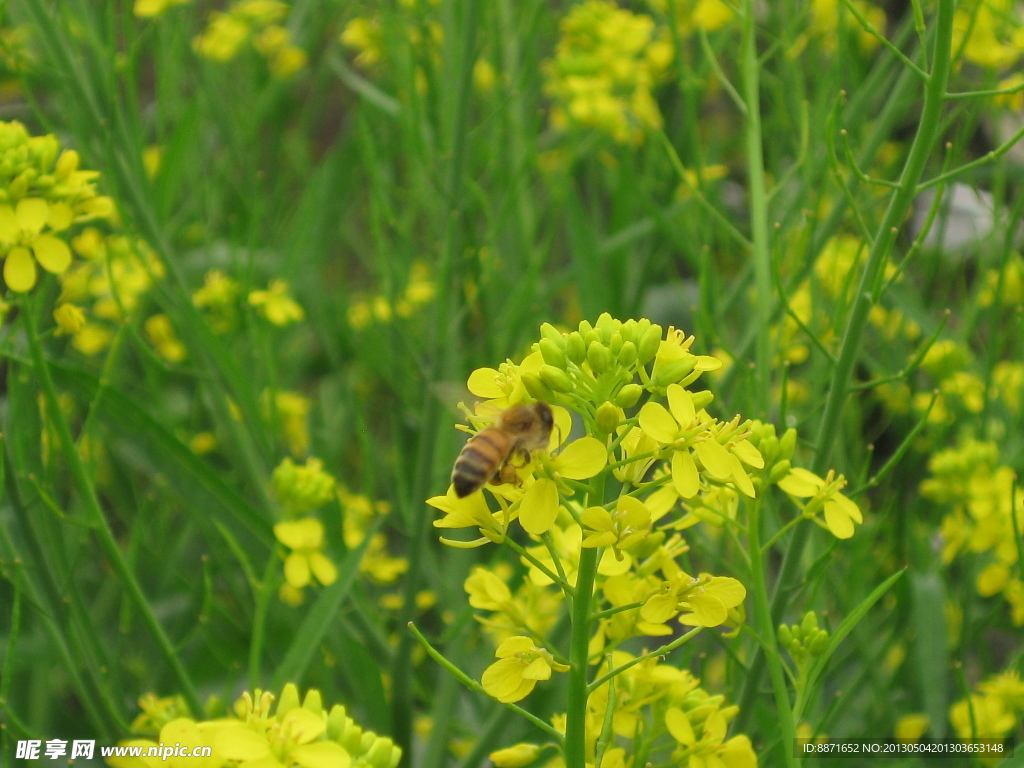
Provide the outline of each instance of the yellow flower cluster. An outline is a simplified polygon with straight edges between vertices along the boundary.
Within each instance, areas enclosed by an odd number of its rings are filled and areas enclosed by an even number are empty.
[[[262,414],[267,423],[275,425],[282,435],[292,457],[305,457],[309,446],[309,435],[308,418],[311,406],[309,399],[299,393],[285,390],[275,390],[272,399],[270,390],[265,390],[261,395],[260,402]]]
[[[412,317],[419,308],[433,300],[436,290],[427,265],[422,262],[414,262],[409,273],[409,281],[404,291],[392,304],[384,295],[355,300],[349,307],[347,315],[349,325],[356,330],[361,330],[373,323],[388,323],[395,317],[406,319]]]
[[[748,737],[740,733],[727,739],[728,724],[740,710],[734,705],[727,705],[723,696],[709,694],[690,672],[660,663],[658,656],[638,657],[622,650],[613,652],[596,670],[600,678],[615,670],[622,670],[614,679],[614,692],[610,681],[598,686],[587,701],[587,761],[594,764],[599,748],[598,739],[609,716],[614,746],[605,749],[600,764],[609,768],[627,768],[634,754],[647,754],[654,764],[667,764],[698,768],[713,766],[728,768],[756,768],[758,761]],[[498,768],[519,768],[533,762],[545,749],[541,745],[521,743],[492,753],[490,757]],[[508,664],[530,682],[530,667],[523,664],[532,655],[533,675],[543,678],[545,668],[558,671],[559,664],[534,648],[526,648],[529,638],[511,638],[524,648],[524,658]],[[564,732],[565,715],[554,715],[552,722],[557,730]],[[546,764],[550,768],[562,768],[565,760],[557,756]],[[513,646],[512,642],[505,644],[507,650]]]
[[[594,129],[611,137],[618,143],[640,143],[649,131],[661,129],[662,117],[653,95],[653,89],[664,76],[673,57],[672,47],[664,30],[658,30],[652,17],[622,9],[607,0],[588,0],[572,7],[560,23],[561,34],[554,58],[545,63],[545,92],[554,102],[551,111],[551,124],[560,129],[575,127]]]
[[[350,550],[355,549],[363,543],[370,527],[377,519],[390,513],[391,505],[384,501],[373,501],[366,495],[352,493],[343,486],[339,486],[338,493],[344,515],[343,534],[346,546]],[[393,583],[408,570],[408,562],[406,558],[391,556],[387,549],[387,536],[382,532],[373,533],[360,563],[360,572],[366,575],[377,584],[385,585]]]
[[[974,2],[959,3],[954,16],[953,51],[963,50],[963,59],[980,67],[998,70],[1004,70],[1016,64],[1024,53],[1024,13],[1013,0],[974,0]]]
[[[267,290],[253,291],[248,295],[248,302],[266,319],[273,325],[283,326],[302,321],[304,317],[304,309],[289,295],[289,285],[285,280],[275,279],[270,282]]]
[[[977,692],[953,704],[950,709],[950,720],[958,737],[964,740],[984,738],[1005,738],[1013,733],[1024,714],[1024,686],[1017,670],[1011,669],[988,678],[979,684]]]
[[[315,582],[327,587],[337,579],[337,568],[323,552],[325,544],[325,530],[322,521],[308,514],[337,496],[337,481],[323,469],[320,459],[310,457],[304,465],[297,465],[289,458],[284,459],[273,472],[271,482],[274,491],[284,510],[286,519],[274,525],[275,538],[289,551],[284,560],[285,582],[281,585],[280,596],[282,601],[294,606],[303,602],[303,588]]]
[[[61,275],[71,266],[72,254],[69,240],[80,224],[113,217],[115,209],[111,199],[97,195],[94,184],[99,172],[79,169],[79,154],[73,150],[62,150],[54,135],[31,137],[20,122],[0,122],[0,258],[4,259],[3,278],[8,288],[16,292],[30,291],[37,282],[37,264],[50,273]]]
[[[163,278],[164,270],[161,262],[144,241],[131,239],[123,235],[104,235],[98,228],[89,226],[71,240],[72,250],[81,258],[60,276],[61,292],[57,302],[58,326],[62,332],[72,336],[72,345],[85,355],[95,355],[108,347],[118,326],[127,321],[139,306],[141,300],[155,282]],[[67,322],[76,309],[82,314],[79,322]]]
[[[1009,603],[1012,623],[1018,626],[1024,625],[1024,581],[1021,576],[1017,540],[1020,522],[1024,520],[1024,496],[1016,486],[1016,475],[1010,467],[998,463],[998,449],[995,444],[968,439],[953,447],[933,455],[929,461],[930,476],[921,483],[920,491],[923,496],[951,509],[943,518],[940,528],[943,544],[942,558],[947,565],[956,557],[969,552],[980,555],[986,564],[976,580],[976,590],[983,598],[1000,594]],[[1018,523],[1014,524],[1014,505]]]
[[[202,311],[213,332],[220,334],[226,333],[238,327],[238,301],[241,291],[241,287],[236,280],[219,269],[213,269],[206,273],[203,286],[195,291],[192,296],[194,305]]]
[[[325,709],[319,691],[311,689],[302,697],[294,683],[287,683],[274,707],[274,694],[257,689],[253,694],[244,693],[227,716],[198,721],[185,716],[180,698],[158,699],[150,694],[139,701],[145,712],[133,723],[133,729],[156,736],[156,740],[140,738],[119,742],[123,746],[152,747],[158,744],[207,745],[213,749],[210,758],[190,758],[187,762],[202,766],[286,766],[350,768],[396,768],[402,752],[390,739],[365,730],[356,724],[341,704]],[[149,768],[151,758],[133,757],[112,757],[106,763],[113,768]]]
[[[633,657],[623,651],[623,643],[638,637],[671,637],[674,622],[694,629],[725,627],[736,632],[744,620],[745,587],[737,579],[682,567],[678,560],[690,549],[681,532],[699,524],[742,532],[741,499],[757,498],[769,485],[779,485],[803,512],[790,525],[810,518],[840,538],[850,537],[863,516],[858,506],[840,492],[846,481],[832,472],[825,479],[791,465],[798,435],[792,429],[779,438],[771,425],[735,417],[725,422],[709,414],[713,393],[690,388],[704,373],[721,367],[718,359],[693,353],[694,337],[641,320],[621,322],[604,313],[594,324],[585,321],[570,332],[543,325],[540,338],[524,361],[475,370],[467,380],[470,392],[483,400],[473,411],[462,405],[475,435],[497,423],[505,430],[500,414],[538,400],[547,408],[529,407],[528,413],[551,413],[548,443],[532,451],[511,450],[506,464],[490,467],[491,483],[461,496],[454,487],[426,502],[444,514],[434,525],[442,529],[476,528],[480,537],[470,541],[442,538],[443,543],[462,548],[505,542],[519,554],[526,578],[512,587],[510,569],[476,567],[464,583],[471,605],[486,614],[480,620],[497,642],[496,660],[482,675],[482,689],[501,702],[517,702],[569,664],[549,634],[564,613],[567,594],[580,601],[580,589],[589,589],[592,620],[585,631],[591,665],[612,657],[611,667],[598,667],[595,680],[616,675],[615,704],[608,702],[608,686],[595,683],[587,704],[591,758],[609,706],[618,736],[635,737],[638,719],[659,724],[642,739],[670,736],[677,746],[665,758],[682,765],[757,765],[747,737],[726,738],[727,723],[736,710],[701,689],[686,673],[656,666],[655,654]],[[509,766],[538,752],[537,745],[518,745],[494,758]],[[628,763],[625,751],[617,745],[603,759]],[[531,538],[525,545],[514,532],[513,524]],[[636,754],[648,754],[646,741],[634,745]]]
[[[293,44],[289,30],[283,24],[289,14],[289,6],[279,0],[237,0],[224,12],[216,11],[212,13],[206,29],[194,39],[193,46],[198,55],[214,62],[226,62],[235,59],[248,42],[267,60],[272,76],[282,79],[290,78],[307,65],[306,52]]]

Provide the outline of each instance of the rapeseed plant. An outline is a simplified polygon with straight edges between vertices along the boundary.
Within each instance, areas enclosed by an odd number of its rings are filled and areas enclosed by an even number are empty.
[[[293,43],[289,29],[284,26],[291,8],[287,4],[278,0],[236,0],[225,12],[215,11],[211,15],[206,29],[193,40],[193,47],[198,55],[211,61],[224,63],[235,59],[248,42],[267,61],[272,75],[280,79],[291,78],[306,66],[308,57],[305,51]]]
[[[176,698],[158,699],[151,694],[139,700],[144,712],[134,721],[133,730],[152,737],[127,740],[120,745],[148,747],[160,744],[208,745],[213,749],[210,757],[184,760],[198,765],[279,768],[315,768],[328,765],[338,768],[396,768],[402,752],[388,739],[358,726],[340,704],[325,709],[319,690],[309,689],[303,697],[292,682],[282,688],[279,698],[269,691],[244,692],[229,711],[205,720],[196,720],[187,716],[183,702]],[[146,758],[119,757],[107,759],[111,768],[144,768],[150,764]]]
[[[778,438],[773,427],[737,416],[724,422],[709,413],[713,392],[692,388],[702,374],[722,366],[716,358],[692,352],[695,337],[642,320],[621,322],[604,313],[594,324],[583,321],[575,331],[563,332],[546,323],[526,359],[472,372],[468,390],[485,399],[472,410],[463,406],[473,433],[484,429],[498,410],[537,398],[551,405],[554,425],[547,448],[511,458],[516,474],[460,499],[452,489],[427,501],[444,515],[433,524],[444,529],[475,528],[481,536],[471,540],[441,539],[459,549],[495,543],[509,545],[527,569],[526,580],[514,590],[508,583],[508,573],[477,566],[464,584],[472,606],[490,614],[483,622],[498,634],[497,661],[485,670],[479,688],[500,702],[517,703],[557,673],[568,673],[568,712],[544,727],[561,752],[553,764],[580,766],[597,758],[628,763],[660,753],[661,736],[671,735],[677,746],[663,756],[688,765],[754,766],[757,761],[747,736],[726,737],[727,725],[738,709],[705,692],[688,673],[665,666],[651,678],[657,659],[709,628],[724,627],[735,633],[744,624],[746,588],[737,578],[684,568],[678,560],[689,549],[680,531],[702,523],[742,537],[746,524],[745,503],[759,504],[770,484],[806,501],[796,504],[803,512],[790,525],[823,512],[826,527],[838,538],[849,538],[863,518],[858,505],[840,492],[846,480],[831,473],[824,479],[790,464],[796,444],[795,429]],[[632,638],[671,636],[673,622],[690,629],[649,654],[629,655],[621,645]],[[559,600],[569,612],[572,634],[566,651],[550,634]],[[543,745],[518,745],[497,758],[510,764],[540,754]],[[629,692],[655,679],[660,682],[644,694]],[[650,724],[637,732],[636,717]],[[434,652],[445,666],[464,676]]]

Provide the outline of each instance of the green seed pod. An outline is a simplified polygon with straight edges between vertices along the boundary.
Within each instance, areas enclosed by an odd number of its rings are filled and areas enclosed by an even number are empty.
[[[521,378],[524,387],[531,397],[546,402],[552,402],[554,398],[554,394],[543,381],[540,375],[536,372],[532,371],[522,373]]]
[[[669,363],[661,368],[654,380],[655,384],[660,387],[667,387],[669,384],[678,383],[695,369],[697,361],[697,356],[689,355],[681,359]]]
[[[596,375],[600,375],[609,369],[612,363],[612,357],[607,347],[599,342],[593,342],[588,346],[587,359],[592,372]]]
[[[605,402],[597,409],[596,416],[596,425],[598,430],[606,434],[612,434],[624,416],[622,410],[611,402]]]
[[[780,458],[787,459],[791,459],[795,451],[797,439],[797,431],[793,428],[788,428],[780,440],[779,451]]]
[[[577,365],[581,364],[586,358],[586,344],[581,334],[574,331],[567,336],[565,347],[565,353],[567,358]]]
[[[637,344],[638,360],[641,365],[645,365],[653,359],[657,353],[662,339],[662,330],[660,326],[656,325],[652,325],[639,337],[639,341]]]
[[[779,482],[788,475],[791,468],[791,462],[788,460],[782,460],[773,465],[769,474],[768,481],[769,484],[775,484]]]
[[[565,370],[566,368],[566,357],[563,349],[564,345],[559,345],[551,339],[545,337],[537,344],[546,364]]]
[[[565,370],[546,364],[541,367],[539,372],[540,378],[544,385],[555,392],[570,392],[575,388],[572,380]]]
[[[714,394],[708,390],[703,390],[696,392],[692,392],[691,397],[695,410],[699,411],[708,407],[714,401]]]
[[[564,337],[554,326],[549,323],[543,323],[540,327],[540,331],[542,339],[548,339],[554,342],[560,346],[564,346]]]
[[[636,404],[643,392],[642,386],[638,384],[632,383],[623,386],[615,396],[614,403],[621,408],[631,408]]]
[[[637,362],[637,350],[635,344],[631,341],[625,341],[618,353],[618,361],[619,365],[625,368],[630,368]]]

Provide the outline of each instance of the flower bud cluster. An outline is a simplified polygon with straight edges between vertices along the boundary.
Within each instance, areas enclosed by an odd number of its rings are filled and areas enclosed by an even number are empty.
[[[780,625],[778,629],[778,640],[780,647],[786,649],[792,658],[799,663],[811,658],[820,656],[827,648],[830,636],[826,630],[819,628],[816,612],[810,611],[805,615],[800,624],[792,625]]]

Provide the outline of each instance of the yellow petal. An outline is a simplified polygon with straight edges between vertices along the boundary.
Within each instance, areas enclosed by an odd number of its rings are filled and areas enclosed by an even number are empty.
[[[666,392],[669,403],[669,407],[672,415],[679,424],[683,426],[688,425],[696,419],[696,411],[689,393],[681,386],[677,384],[670,384],[667,389]]]
[[[721,599],[705,590],[700,592],[694,592],[686,597],[700,626],[713,627],[721,625],[728,617],[727,610]]]
[[[11,243],[18,242],[21,236],[21,228],[13,209],[8,205],[4,204],[0,206],[0,242]]]
[[[748,440],[742,440],[731,447],[731,452],[747,465],[760,469],[764,467],[764,460],[757,448],[752,445]]]
[[[554,482],[547,478],[540,478],[530,486],[523,496],[519,510],[519,520],[524,530],[535,535],[540,535],[550,530],[557,516],[558,510],[558,495],[557,488]]]
[[[499,383],[501,380],[499,372],[495,369],[491,368],[481,368],[473,371],[468,379],[467,386],[471,393],[477,396],[490,399],[503,397],[506,393]]]
[[[648,402],[641,408],[639,416],[639,424],[642,430],[650,437],[662,444],[669,444],[675,441],[679,432],[679,427],[675,420],[666,408],[658,403]]]
[[[847,539],[852,537],[855,531],[855,526],[853,521],[848,514],[843,511],[841,507],[830,501],[825,503],[824,508],[825,521],[828,528],[838,539]]]
[[[266,737],[243,725],[239,724],[227,726],[217,732],[213,746],[214,753],[223,759],[241,761],[255,760],[270,754],[270,748]]]
[[[35,262],[28,250],[23,247],[16,247],[11,249],[6,258],[3,271],[4,281],[11,290],[18,292],[24,292],[29,290],[36,284],[36,271]]]
[[[532,651],[534,647],[534,642],[532,638],[524,636],[512,636],[503,641],[496,650],[495,655],[499,658],[511,657],[517,653],[524,653]]]
[[[674,591],[662,594],[657,594],[648,599],[641,608],[641,616],[643,620],[655,624],[661,624],[669,620],[678,613],[678,598]]]
[[[805,469],[793,466],[787,476],[777,484],[783,491],[790,495],[802,498],[814,496],[824,483],[820,477]]]
[[[518,691],[523,681],[522,674],[523,665],[518,658],[506,658],[498,661],[486,668],[481,678],[481,685],[488,694],[495,698],[502,700]]]
[[[301,589],[310,583],[311,577],[311,573],[307,557],[301,554],[293,553],[286,558],[284,566],[284,573],[286,581],[293,587],[297,589]]]
[[[54,231],[62,231],[68,228],[72,224],[74,215],[73,211],[70,206],[63,202],[60,202],[50,205],[47,223],[50,229]]]
[[[286,521],[275,524],[274,529],[275,536],[282,544],[292,549],[319,549],[322,545],[324,531],[323,524],[315,518],[305,518],[300,520]]]
[[[624,574],[632,568],[633,560],[629,553],[625,552],[620,552],[621,560],[611,548],[604,551],[598,566],[598,573],[603,576],[615,576]]]
[[[696,742],[696,738],[691,724],[685,713],[680,709],[676,707],[670,707],[666,713],[665,718],[665,723],[669,732],[676,741],[686,746],[693,746]]]
[[[700,487],[699,476],[696,466],[689,449],[674,451],[672,459],[672,475],[673,483],[680,496],[687,499],[694,497],[698,492]]]
[[[591,478],[603,469],[607,462],[607,449],[601,441],[592,437],[584,437],[575,441],[565,448],[558,456],[556,460],[556,465],[560,475],[570,479],[579,480]]]
[[[859,507],[856,503],[847,497],[840,493],[835,493],[830,501],[835,504],[856,523],[863,523],[863,516]]]
[[[351,768],[351,758],[348,752],[340,745],[331,741],[320,741],[315,743],[304,744],[290,751],[288,757],[298,768]]]
[[[713,594],[720,599],[727,608],[732,608],[742,603],[746,596],[746,590],[742,583],[735,579],[730,577],[713,577],[709,582],[705,589]]]
[[[31,234],[39,233],[45,225],[49,216],[49,205],[45,200],[38,198],[25,198],[18,202],[15,212],[18,222],[23,232]]]
[[[523,679],[538,680],[548,680],[551,676],[551,668],[547,662],[542,658],[538,658],[533,661],[523,670],[522,675]]]
[[[731,473],[733,481],[738,489],[743,493],[750,498],[755,498],[755,489],[749,476],[741,463],[731,452],[729,456],[731,467]]]
[[[53,274],[61,274],[66,271],[71,262],[71,250],[64,241],[52,235],[43,234],[36,237],[32,243],[32,248],[36,258],[42,267]]]
[[[311,569],[318,582],[324,586],[328,586],[334,583],[337,578],[337,569],[331,560],[322,553],[318,551],[314,551],[309,554],[308,558]]]
[[[727,480],[731,478],[732,472],[732,463],[730,459],[735,460],[722,445],[710,435],[707,438],[695,444],[694,449],[708,474],[719,480]]]
[[[727,724],[725,719],[720,712],[716,712],[708,716],[703,728],[705,741],[710,741],[713,743],[721,743],[724,739],[727,732]]]

